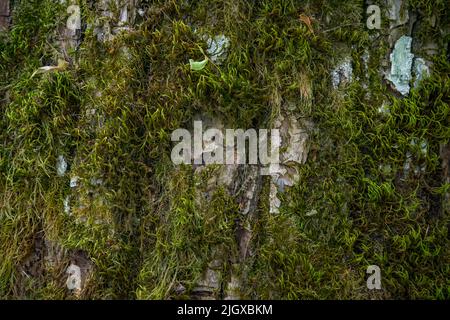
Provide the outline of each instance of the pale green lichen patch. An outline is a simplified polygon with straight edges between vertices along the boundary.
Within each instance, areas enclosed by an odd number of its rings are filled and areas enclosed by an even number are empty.
[[[396,43],[393,51],[390,56],[391,64],[391,68],[390,73],[387,78],[394,84],[396,90],[400,92],[403,95],[407,95],[410,90],[410,82],[412,78],[411,74],[414,56],[411,52],[411,48],[412,38],[407,36],[402,36]]]

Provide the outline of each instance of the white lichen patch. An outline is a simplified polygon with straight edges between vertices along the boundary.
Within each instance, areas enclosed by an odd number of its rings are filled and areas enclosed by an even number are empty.
[[[59,155],[61,156],[58,156],[56,164],[57,174],[58,176],[62,177],[66,173],[68,165],[64,157],[65,156]]]
[[[68,277],[66,281],[67,288],[70,290],[76,291],[80,291],[82,283],[81,278],[81,268],[75,264],[71,264],[66,271],[68,275]]]
[[[227,55],[227,50],[230,44],[230,40],[224,35],[219,35],[214,37],[206,39],[207,44],[208,48],[207,49],[207,53],[211,61],[215,63],[219,63],[219,64],[225,60]]]
[[[414,55],[411,51],[412,38],[408,36],[402,36],[396,43],[393,51],[390,55],[391,68],[387,78],[394,85],[395,89],[403,95],[407,95],[410,90],[411,72]]]
[[[270,207],[269,211],[271,214],[275,214],[279,213],[279,209],[281,205],[281,202],[279,198],[278,197],[278,190],[276,184],[272,182],[270,185],[269,198],[269,203]]]
[[[71,293],[78,297],[81,295],[83,289],[86,287],[94,267],[92,261],[88,258],[87,254],[81,251],[73,252],[71,259],[71,263],[66,270],[67,277],[66,284],[67,289],[71,291]]]
[[[77,176],[73,176],[72,178],[71,176],[70,183],[70,187],[73,188],[77,187],[78,185],[79,177]]]
[[[414,87],[417,88],[422,80],[429,76],[430,74],[430,70],[424,59],[420,58],[416,58],[414,61],[414,65],[413,67],[415,79],[414,83]]]
[[[338,65],[331,73],[332,81],[333,88],[337,89],[342,84],[349,83],[352,81],[353,71],[352,62],[350,57],[348,57],[343,60],[343,62]]]

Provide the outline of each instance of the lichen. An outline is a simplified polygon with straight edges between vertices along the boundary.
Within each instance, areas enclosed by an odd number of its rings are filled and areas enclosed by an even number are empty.
[[[390,56],[391,64],[390,74],[386,78],[391,81],[395,87],[395,89],[403,95],[407,95],[410,90],[410,82],[412,78],[411,74],[414,55],[411,52],[411,48],[412,38],[407,36],[402,36],[396,43],[393,51]]]

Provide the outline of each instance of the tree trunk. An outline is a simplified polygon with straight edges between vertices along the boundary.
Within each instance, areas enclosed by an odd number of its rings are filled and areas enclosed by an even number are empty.
[[[1,127],[0,242],[4,253],[0,265],[0,298],[251,299],[331,299],[448,298],[450,245],[447,228],[450,222],[449,127],[449,24],[446,1],[356,1],[334,4],[327,1],[252,1],[236,0],[162,1],[117,0],[91,1],[21,0],[0,2],[0,87]],[[204,149],[238,153],[239,143],[227,147],[226,129],[254,129],[259,139],[267,128],[269,147],[279,149],[279,163],[260,163],[247,163],[257,152],[247,144],[245,163],[210,163],[193,149],[191,154],[201,161],[177,165],[170,156],[177,142],[170,137],[177,128],[195,136],[195,122],[203,124],[199,142]],[[381,269],[381,286],[370,286],[369,265]],[[208,128],[222,133],[214,139],[204,139]]]

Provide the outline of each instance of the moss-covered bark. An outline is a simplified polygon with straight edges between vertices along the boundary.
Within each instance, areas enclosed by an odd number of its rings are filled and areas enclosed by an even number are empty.
[[[296,1],[292,0],[98,1],[14,0],[10,27],[0,35],[0,298],[80,298],[173,299],[196,298],[370,299],[409,298],[446,299],[450,298],[449,177],[450,99],[449,24],[447,1]],[[255,166],[175,166],[171,161],[171,133],[178,128],[192,128],[194,118],[219,128],[279,128],[282,132],[282,155],[289,160],[275,178],[261,175]],[[414,86],[418,73],[411,72],[410,91],[402,96],[389,78],[392,51],[401,36],[412,37],[411,53],[431,70]],[[208,39],[223,35],[230,42],[222,59],[214,60],[208,52]],[[370,3],[381,7],[381,30],[366,28],[366,8]],[[382,273],[382,290],[368,290],[366,268],[378,264]],[[80,30],[67,29],[68,6],[75,4],[81,8]],[[75,266],[80,267],[82,282],[78,289],[68,290],[66,272]],[[203,70],[191,70],[189,60],[200,61],[210,59]],[[45,73],[41,66],[55,66]]]

